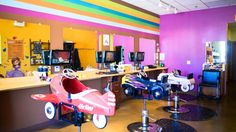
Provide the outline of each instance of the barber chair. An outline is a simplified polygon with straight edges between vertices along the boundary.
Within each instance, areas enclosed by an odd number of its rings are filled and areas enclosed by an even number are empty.
[[[202,75],[199,75],[199,79],[201,79],[201,80],[198,86],[198,96],[201,97],[207,97],[215,99],[219,99],[220,97],[220,92],[221,94],[220,88],[221,76],[221,72],[220,70],[216,70],[213,69],[209,70],[204,70],[202,71]]]
[[[164,75],[169,75],[168,82],[171,86],[171,89],[169,90],[168,103],[169,105],[169,101],[172,100],[173,100],[173,106],[169,106],[164,107],[164,110],[171,113],[184,113],[189,112],[189,109],[180,106],[180,101],[187,102],[186,100],[180,98],[182,97],[178,94],[181,93],[186,93],[190,91],[191,90],[193,90],[195,81],[194,81],[192,73],[187,75],[187,77],[183,76],[180,76],[181,71],[175,70],[174,72],[170,73],[163,73],[159,74],[158,79],[159,80]]]
[[[137,75],[125,75],[122,79],[122,87],[125,94],[125,95],[130,96],[134,97],[132,98],[143,99],[143,107],[142,111],[141,116],[142,117],[141,122],[135,122],[128,125],[128,130],[134,132],[138,131],[147,132],[155,132],[160,131],[163,129],[157,125],[157,124],[149,122],[149,118],[148,111],[146,107],[146,100],[154,100],[152,99],[158,100],[167,95],[168,87],[168,86],[166,83],[168,79],[168,76],[162,76],[161,81],[151,81],[147,76],[145,72],[141,72]],[[146,90],[147,94],[147,95],[144,94]]]

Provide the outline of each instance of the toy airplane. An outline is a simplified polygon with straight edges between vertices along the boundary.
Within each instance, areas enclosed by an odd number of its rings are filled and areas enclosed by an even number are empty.
[[[93,116],[92,120],[94,124],[97,128],[105,128],[107,121],[107,116],[113,116],[115,113],[115,108],[116,104],[115,95],[110,91],[106,92],[105,94],[101,94],[98,90],[87,87],[80,82],[76,77],[73,70],[69,69],[64,69],[62,75],[57,75],[51,80],[50,84],[51,94],[35,94],[30,96],[34,99],[42,101],[47,102],[45,106],[45,114],[48,119],[53,119],[56,114],[56,108],[58,108],[58,113],[59,119],[63,120],[66,116],[70,116],[70,119],[64,119],[70,122],[77,126],[81,126],[83,122],[83,114],[92,114]],[[67,114],[70,112],[71,116]]]

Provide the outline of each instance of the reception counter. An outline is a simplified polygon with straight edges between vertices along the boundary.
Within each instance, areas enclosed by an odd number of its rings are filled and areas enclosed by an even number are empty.
[[[1,102],[0,117],[0,131],[11,131],[20,130],[24,131],[38,129],[36,128],[43,125],[52,123],[53,121],[49,121],[44,114],[44,107],[45,103],[33,100],[30,96],[31,94],[40,93],[51,93],[49,88],[50,82],[45,81],[41,81],[36,78],[32,76],[28,76],[30,77],[8,78],[0,79],[0,98]],[[75,72],[79,80],[84,84],[89,87],[98,89],[98,90],[102,91],[105,86],[106,86],[108,81],[113,77],[115,77],[116,81],[112,83],[112,90],[115,94],[118,103],[120,103],[124,98],[122,90],[120,87],[121,81],[121,77],[126,74],[130,74],[140,72],[136,71],[125,72],[116,74],[96,74],[100,71],[96,70],[91,71],[83,71]],[[150,77],[154,79],[159,73],[168,70],[164,67],[157,67],[159,68],[147,69],[145,70]]]

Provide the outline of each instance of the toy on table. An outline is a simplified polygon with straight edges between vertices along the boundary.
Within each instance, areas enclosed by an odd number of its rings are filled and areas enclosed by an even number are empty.
[[[166,82],[168,76],[163,76],[162,81],[160,81],[152,80],[148,78],[146,73],[142,70],[138,75],[132,75],[128,74],[123,77],[122,80],[122,85],[124,93],[128,96],[131,96],[135,98],[139,98],[143,99],[142,121],[143,122],[136,122],[129,124],[127,128],[128,128],[129,131],[142,131],[147,132],[147,131],[151,132],[155,132],[160,131],[163,129],[156,124],[154,123],[149,123],[149,120],[148,111],[146,108],[146,100],[150,100],[154,99],[158,100],[167,95],[169,88],[169,86]]]
[[[73,70],[69,69],[64,69],[62,74],[56,76],[51,80],[50,84],[50,88],[52,92],[51,94],[34,94],[30,96],[34,99],[42,101],[47,102],[45,106],[45,114],[48,119],[53,119],[56,114],[56,108],[58,108],[58,112],[59,120],[63,120],[68,121],[79,127],[80,132],[80,127],[84,121],[83,114],[93,114],[92,120],[95,126],[101,129],[106,127],[107,121],[107,116],[113,116],[115,113],[115,109],[116,103],[115,96],[112,92],[108,90],[105,94],[101,94],[98,90],[87,87],[80,82],[77,78]]]

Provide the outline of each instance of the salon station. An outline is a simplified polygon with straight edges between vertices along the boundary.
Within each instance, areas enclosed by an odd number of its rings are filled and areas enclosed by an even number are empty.
[[[234,97],[236,93],[236,62],[235,58],[236,48],[236,1],[226,0],[137,0],[62,0],[58,1],[52,0],[39,0],[35,1],[27,0],[0,0],[0,98],[1,102],[0,113],[0,131],[4,132],[13,131],[48,131],[56,132],[61,131],[100,132],[178,132],[215,131],[219,132],[236,131],[236,115]]]

